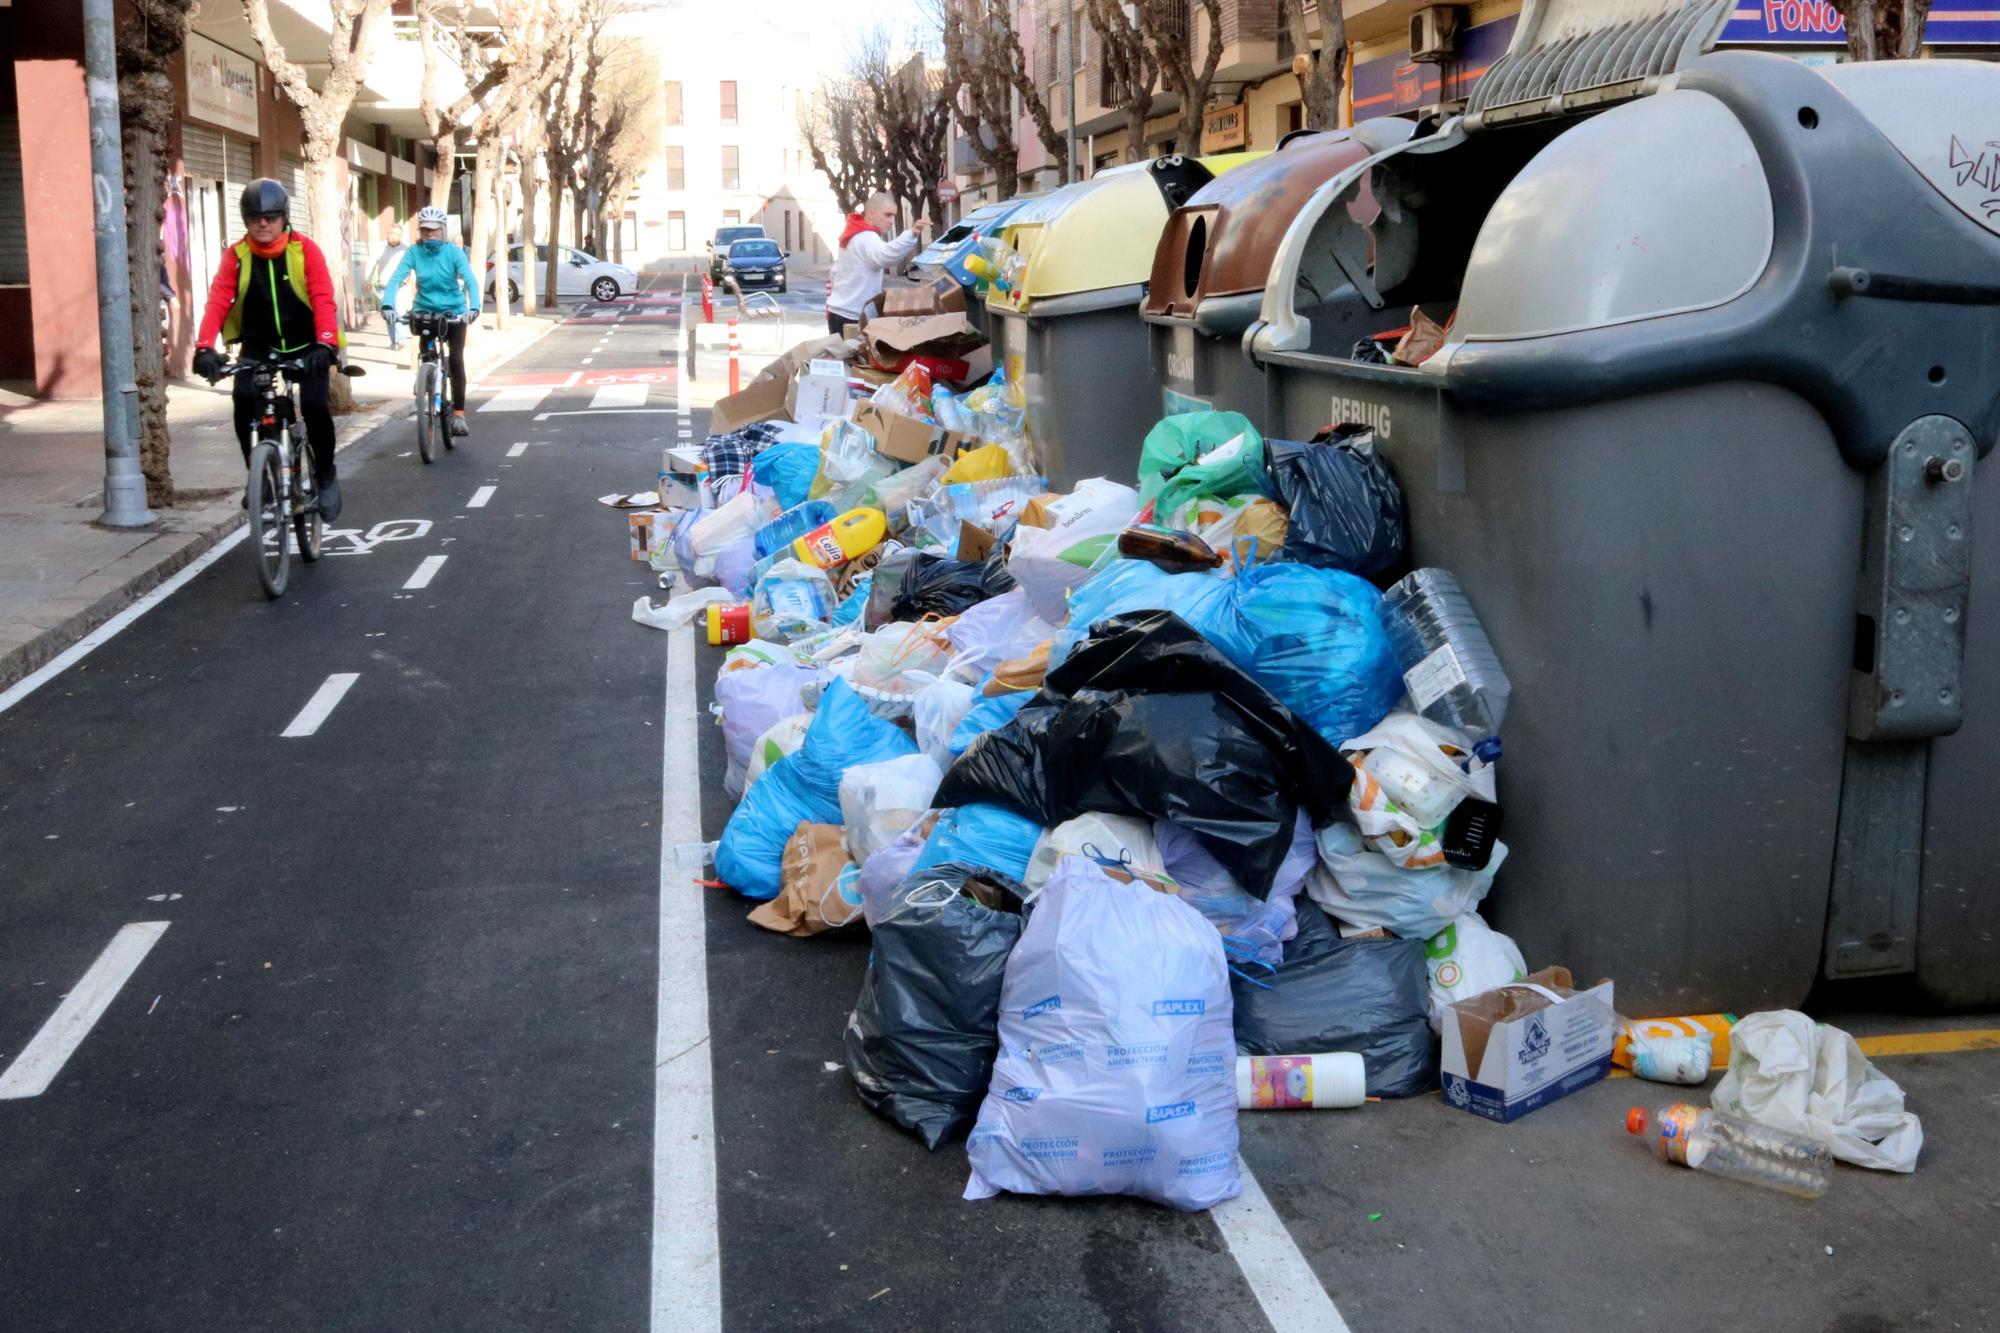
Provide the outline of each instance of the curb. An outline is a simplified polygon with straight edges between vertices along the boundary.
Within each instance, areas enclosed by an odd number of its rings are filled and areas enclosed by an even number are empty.
[[[187,566],[248,521],[240,510],[231,509],[222,517],[187,531],[182,542],[128,580],[21,644],[0,654],[0,690],[5,690],[37,670]],[[336,445],[336,455],[360,444],[377,430],[397,419],[399,408],[407,411],[408,403],[394,398],[339,420],[342,438]],[[553,319],[537,334],[476,369],[468,364],[468,378],[488,373],[539,342],[563,324]]]

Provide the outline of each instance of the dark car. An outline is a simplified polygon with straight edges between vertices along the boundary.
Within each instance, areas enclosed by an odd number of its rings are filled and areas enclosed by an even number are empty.
[[[734,277],[741,288],[770,287],[779,292],[787,291],[786,251],[781,250],[777,242],[767,239],[744,239],[730,245],[724,259],[725,276]]]
[[[729,249],[736,242],[748,239],[770,239],[761,225],[745,224],[731,224],[719,227],[710,241],[706,243],[709,253],[709,273],[712,281],[720,282],[724,275],[724,262]]]

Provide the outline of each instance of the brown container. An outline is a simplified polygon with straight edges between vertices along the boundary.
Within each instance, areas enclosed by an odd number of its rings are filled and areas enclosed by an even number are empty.
[[[1143,313],[1191,318],[1200,302],[1214,297],[1263,292],[1275,254],[1290,223],[1315,189],[1347,168],[1376,152],[1345,129],[1294,137],[1275,152],[1216,177],[1173,212],[1157,248]],[[1377,208],[1365,185],[1355,206],[1358,221],[1372,222]]]

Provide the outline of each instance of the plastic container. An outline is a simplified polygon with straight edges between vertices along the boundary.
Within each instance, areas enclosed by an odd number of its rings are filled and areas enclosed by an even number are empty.
[[[1364,1104],[1366,1097],[1364,1057],[1355,1052],[1278,1056],[1238,1056],[1235,1065],[1236,1106],[1243,1110],[1324,1109],[1351,1108]]]
[[[1413,819],[1420,828],[1432,829],[1440,825],[1465,796],[1465,790],[1402,751],[1382,744],[1371,750],[1362,758],[1360,767],[1376,780],[1386,798]]]
[[[1828,1146],[1807,1137],[1687,1103],[1675,1103],[1649,1114],[1643,1107],[1631,1107],[1626,1118],[1627,1132],[1643,1137],[1653,1152],[1664,1160],[1734,1180],[1808,1198],[1823,1195],[1831,1180],[1834,1158]]]
[[[1426,568],[1414,571],[1383,594],[1384,620],[1415,710],[1436,722],[1462,730],[1475,741],[1499,732],[1512,688],[1485,631],[1457,579],[1445,569]]]
[[[795,558],[822,568],[831,568],[866,553],[882,541],[887,532],[887,519],[882,510],[871,508],[856,508],[843,514],[797,539],[792,547]]]
[[[825,500],[807,500],[784,513],[756,531],[754,548],[759,561],[784,550],[805,534],[832,521],[839,512]]]
[[[746,643],[752,640],[750,605],[746,602],[732,605],[710,605],[706,610],[707,641],[712,646],[723,646]]]

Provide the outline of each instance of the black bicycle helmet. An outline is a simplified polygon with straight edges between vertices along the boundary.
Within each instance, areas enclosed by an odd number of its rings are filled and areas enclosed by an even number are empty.
[[[283,213],[289,224],[289,195],[283,186],[273,179],[263,178],[250,182],[241,193],[239,209],[243,222],[247,225],[254,214]]]

